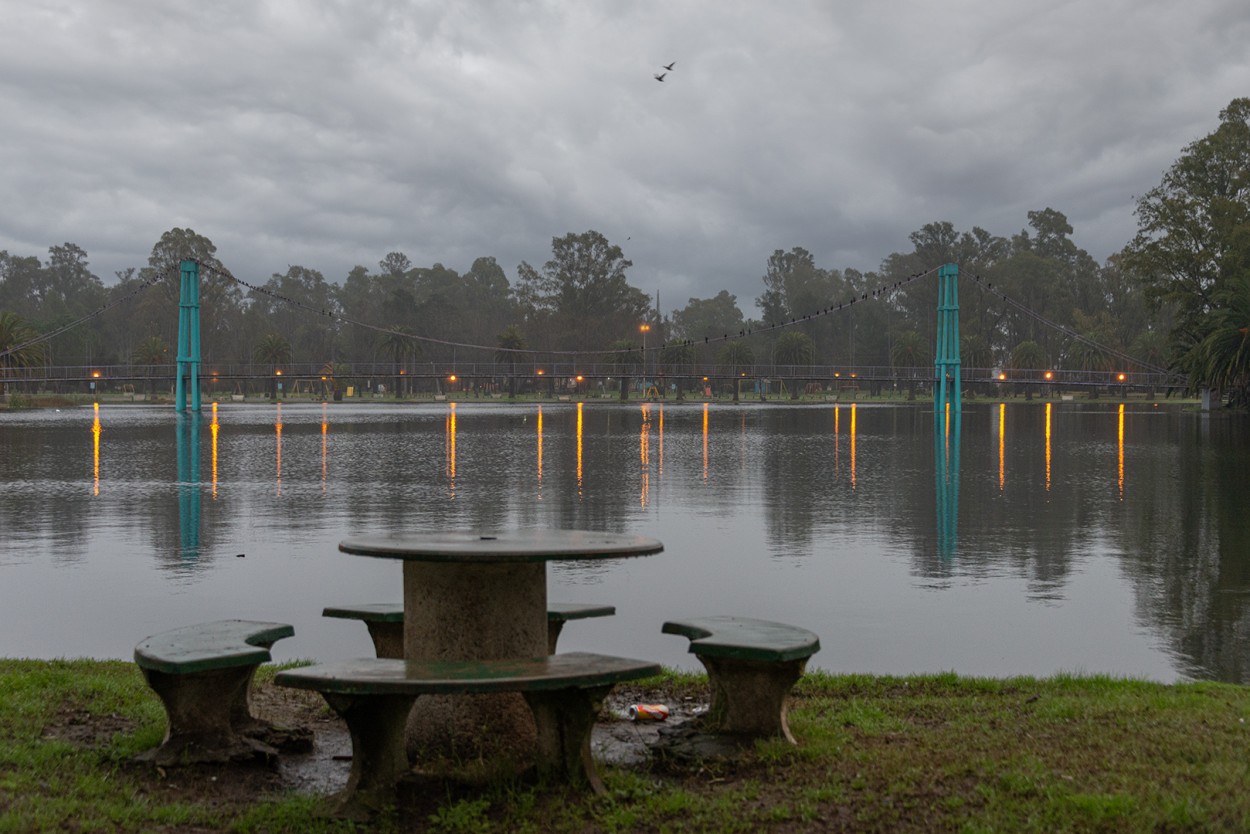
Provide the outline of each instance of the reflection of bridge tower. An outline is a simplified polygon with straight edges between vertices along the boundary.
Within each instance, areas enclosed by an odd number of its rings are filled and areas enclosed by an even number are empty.
[[[940,430],[935,432],[935,477],[937,521],[937,545],[939,558],[944,562],[953,559],[957,551],[957,525],[959,506],[959,478],[961,426],[961,412],[955,409],[948,410],[944,408],[938,422]]]
[[[200,419],[198,415],[185,415],[179,414],[177,429],[177,457],[178,479],[177,490],[179,506],[180,554],[183,559],[195,561],[199,556],[201,511],[200,476]]]
[[[961,409],[961,373],[957,286],[958,268],[957,264],[946,264],[939,268],[938,325],[935,364],[936,375],[934,397],[935,431],[940,431],[944,415],[949,411],[958,414]]]
[[[201,395],[199,381],[200,353],[200,318],[198,262],[184,259],[181,263],[181,277],[179,311],[179,328],[177,350],[176,406],[179,412],[187,411],[187,390],[190,389],[192,401],[191,409],[196,412],[201,411]]]

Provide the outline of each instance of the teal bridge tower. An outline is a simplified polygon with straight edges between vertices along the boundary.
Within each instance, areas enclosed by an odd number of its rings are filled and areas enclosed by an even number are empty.
[[[935,356],[935,370],[936,374],[934,397],[935,428],[940,433],[944,431],[943,422],[948,416],[957,420],[961,409],[961,372],[957,285],[958,269],[957,264],[946,264],[939,268],[938,323]]]
[[[179,328],[177,350],[176,407],[179,412],[187,412],[188,388],[191,396],[191,411],[201,412],[201,395],[199,379],[200,363],[200,315],[198,262],[184,259],[181,263],[181,276],[179,310]]]

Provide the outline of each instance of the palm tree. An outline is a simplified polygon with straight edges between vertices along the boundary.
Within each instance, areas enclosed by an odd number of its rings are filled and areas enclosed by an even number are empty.
[[[290,342],[283,336],[277,333],[270,333],[263,337],[254,350],[254,360],[269,367],[269,395],[271,399],[276,399],[277,378],[281,373],[280,366],[290,362],[292,351]]]
[[[405,395],[402,387],[403,379],[403,366],[406,361],[417,361],[423,354],[422,346],[411,334],[402,328],[395,326],[379,335],[376,346],[377,352],[390,360],[394,371],[394,387],[397,399]]]
[[[169,358],[169,349],[167,343],[160,337],[156,335],[150,335],[137,346],[134,352],[133,361],[145,366],[145,393],[150,396],[154,366],[168,364]]]
[[[890,361],[897,375],[899,368],[907,368],[908,400],[914,400],[917,380],[915,369],[928,364],[930,353],[928,343],[916,330],[908,330],[898,336],[890,348]]]
[[[516,396],[516,370],[517,352],[523,350],[526,344],[523,334],[516,325],[508,325],[498,336],[498,349],[495,354],[495,363],[507,363],[509,367],[509,398],[514,400]]]
[[[0,392],[3,392],[3,381],[12,370],[38,366],[44,361],[45,355],[44,343],[34,343],[40,335],[20,317],[15,312],[0,312]]]
[[[815,342],[806,334],[792,329],[783,334],[776,342],[773,349],[773,362],[777,365],[796,366],[805,365],[809,366],[813,363],[815,354]],[[800,393],[795,376],[791,374],[792,379],[791,400],[798,400]]]
[[[627,340],[616,340],[609,346],[614,352],[612,360],[618,367],[618,373],[620,373],[620,400],[625,402],[628,398],[628,388],[631,376],[641,366],[643,357],[634,344]]]
[[[741,373],[740,368],[754,365],[754,355],[751,347],[741,340],[734,340],[727,343],[718,353],[718,363],[732,366],[733,380],[733,402],[740,402],[739,379]]]
[[[1230,281],[1215,294],[1215,308],[1209,315],[1210,329],[1207,334],[1183,359],[1183,367],[1189,371],[1191,384],[1229,393],[1233,405],[1244,406],[1250,404],[1250,277],[1241,276]]]
[[[1042,373],[1049,363],[1049,359],[1044,349],[1036,341],[1026,340],[1019,343],[1012,352],[1010,359],[1013,375],[1023,379],[1036,379],[1038,374]],[[1032,386],[1026,384],[1024,388],[1026,400],[1031,400],[1033,395]]]
[[[1087,374],[1106,371],[1110,369],[1110,362],[1105,352],[1092,338],[1074,338],[1069,344],[1065,352],[1064,364],[1065,368],[1081,371]],[[1094,385],[1089,388],[1089,399],[1097,399],[1098,393],[1098,386]]]

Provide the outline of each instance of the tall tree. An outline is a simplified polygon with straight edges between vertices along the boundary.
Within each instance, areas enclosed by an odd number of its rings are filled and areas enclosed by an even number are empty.
[[[1225,289],[1250,271],[1250,98],[1237,98],[1219,114],[1220,124],[1213,132],[1187,146],[1160,183],[1137,202],[1138,233],[1125,251],[1125,262],[1143,284],[1154,306],[1172,305],[1176,315],[1171,337],[1178,351],[1178,364],[1189,372],[1191,385],[1204,388],[1216,381],[1202,373],[1205,340],[1218,325],[1215,312],[1227,306],[1238,294]]]
[[[625,258],[620,247],[612,244],[599,232],[591,230],[581,234],[570,233],[552,241],[553,257],[544,264],[541,272],[523,261],[518,267],[519,281],[516,296],[531,317],[544,321],[547,326],[541,330],[529,328],[530,332],[544,332],[552,343],[545,346],[550,349],[600,350],[613,340],[629,340],[636,336],[638,325],[647,319],[651,303],[648,296],[628,283],[625,273],[633,263]]]

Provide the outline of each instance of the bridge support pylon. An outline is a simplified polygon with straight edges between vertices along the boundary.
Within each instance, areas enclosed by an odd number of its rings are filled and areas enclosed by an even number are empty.
[[[943,421],[949,413],[959,414],[961,410],[961,370],[957,288],[958,268],[957,264],[945,264],[939,268],[938,323],[935,356],[935,382],[934,401],[935,431],[941,433]]]
[[[177,350],[176,409],[180,412],[187,411],[188,388],[191,396],[191,411],[201,412],[201,395],[199,379],[200,360],[200,319],[198,262],[184,259],[181,263],[181,276],[179,310],[179,328]]]

